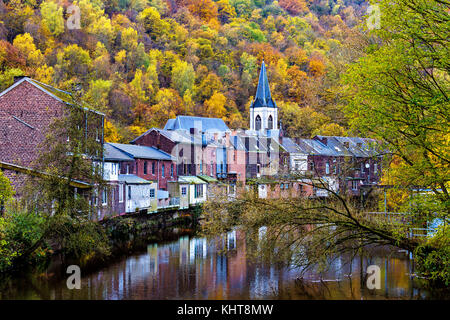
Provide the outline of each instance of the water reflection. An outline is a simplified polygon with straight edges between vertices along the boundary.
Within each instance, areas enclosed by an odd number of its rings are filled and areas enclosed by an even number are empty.
[[[68,290],[65,285],[65,281],[50,282],[43,278],[14,279],[10,284],[0,290],[0,299],[359,299],[417,299],[432,298],[431,293],[419,288],[409,275],[412,271],[410,262],[404,253],[396,253],[387,256],[386,252],[362,258],[358,256],[351,260],[347,257],[338,257],[330,262],[330,269],[322,272],[309,271],[299,280],[300,270],[294,267],[287,268],[250,261],[246,256],[247,250],[245,236],[242,232],[235,230],[223,237],[209,241],[202,237],[181,236],[175,241],[149,244],[145,253],[134,255],[83,278],[81,290]],[[371,264],[378,264],[381,269],[381,289],[373,291],[366,289],[363,271]]]

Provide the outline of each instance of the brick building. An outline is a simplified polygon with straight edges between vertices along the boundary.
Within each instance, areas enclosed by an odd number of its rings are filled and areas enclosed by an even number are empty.
[[[32,169],[36,167],[36,161],[42,151],[40,148],[51,125],[55,119],[63,117],[74,108],[79,112],[83,113],[83,123],[77,124],[86,136],[95,136],[99,143],[103,144],[103,132],[104,114],[79,106],[71,94],[30,78],[26,77],[16,77],[13,85],[0,93],[0,162],[17,166],[23,169]],[[8,165],[2,165],[5,174],[11,181],[19,197],[21,187],[25,178],[18,170],[5,169]]]

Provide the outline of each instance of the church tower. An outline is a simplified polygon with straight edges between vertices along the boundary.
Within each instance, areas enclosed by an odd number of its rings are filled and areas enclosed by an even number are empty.
[[[250,130],[255,131],[259,134],[277,136],[278,134],[278,110],[275,101],[272,99],[265,65],[263,60],[261,67],[257,89],[255,98],[250,107]]]

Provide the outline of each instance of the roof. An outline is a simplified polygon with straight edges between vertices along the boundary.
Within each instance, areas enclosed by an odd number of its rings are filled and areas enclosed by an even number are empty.
[[[108,144],[124,153],[128,156],[134,158],[146,159],[167,160],[172,160],[174,159],[171,155],[153,147],[144,146],[128,144],[110,143]]]
[[[197,128],[199,132],[208,132],[206,131],[222,132],[226,131],[231,132],[231,131],[222,119],[216,118],[212,118],[189,116],[178,116],[174,119],[169,119],[165,125],[164,130],[187,130],[189,133],[191,128]]]
[[[85,110],[93,112],[98,114],[104,116],[104,114],[90,108],[82,106],[74,99],[72,93],[62,90],[61,90],[49,85],[28,77],[23,77],[8,88],[4,90],[4,91],[0,93],[0,97],[7,93],[16,87],[25,82],[29,83],[42,91],[47,94],[59,101],[65,103],[69,105],[76,106]]]
[[[256,136],[244,135],[240,135],[240,138],[242,141],[246,152],[267,152],[266,143],[261,143],[262,138],[261,140],[260,138]]]
[[[257,89],[254,101],[252,103],[251,108],[266,107],[275,108],[277,107],[275,101],[272,99],[270,89],[268,78],[264,61],[263,60],[261,67],[260,72]]]
[[[316,136],[319,138],[327,138],[327,145],[334,148],[343,149],[357,157],[368,157],[373,156],[377,154],[376,146],[377,144],[376,140],[372,139],[356,137],[351,137],[329,136]],[[348,144],[348,148],[344,145],[347,143]]]
[[[292,153],[302,153],[302,149],[290,138],[284,137],[282,140],[282,145],[287,152]]]
[[[125,153],[118,149],[108,143],[104,143],[104,160],[107,161],[131,161],[134,159]]]
[[[155,183],[152,181],[143,179],[133,174],[119,174],[118,179],[118,181],[127,183],[128,184],[150,184]]]
[[[178,178],[178,182],[182,183],[197,184],[204,184],[207,182],[195,176],[179,176]]]
[[[232,136],[230,136],[230,143],[232,147],[236,150],[245,150],[245,146],[240,136],[236,135]]]
[[[176,143],[192,144],[202,144],[202,142],[201,138],[197,135],[191,135],[185,130],[167,130],[156,128],[151,128],[136,138],[131,141],[132,144],[142,137],[146,135],[152,131],[156,131],[170,140]]]
[[[210,176],[204,175],[198,175],[197,177],[207,182],[207,183],[211,183],[218,182],[218,180]]]
[[[366,138],[352,137],[324,136],[317,136],[312,139],[297,139],[294,141],[293,139],[284,137],[282,143],[284,148],[291,153],[299,153],[311,155],[338,156],[370,157],[377,155],[377,149],[376,151],[377,144],[376,140]],[[348,142],[348,148],[346,145]],[[323,140],[326,144],[322,142]]]

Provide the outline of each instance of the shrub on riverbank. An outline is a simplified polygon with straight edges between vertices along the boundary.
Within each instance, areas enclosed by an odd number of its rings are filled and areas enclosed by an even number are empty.
[[[27,249],[42,237],[45,227],[45,219],[39,214],[22,211],[18,211],[12,212],[7,210],[4,216],[0,218],[0,272],[10,269],[14,266],[15,261],[21,257]],[[41,261],[52,252],[44,243],[28,257],[27,262],[34,262]]]
[[[450,227],[447,225],[439,228],[435,235],[431,238],[423,245],[418,247],[416,251],[416,255],[417,269],[420,273],[433,281],[437,284],[448,286],[450,285]]]

